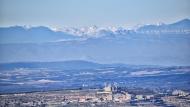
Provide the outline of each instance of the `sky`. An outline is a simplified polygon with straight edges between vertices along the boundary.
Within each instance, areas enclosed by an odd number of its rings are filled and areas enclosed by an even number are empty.
[[[190,18],[190,0],[0,0],[0,26],[28,25],[29,26],[40,26],[59,27],[57,28],[66,27],[79,27],[90,26],[94,25],[102,27],[111,26],[123,26],[130,27],[135,26],[139,24],[155,24],[159,22],[172,23],[180,20],[186,18]]]

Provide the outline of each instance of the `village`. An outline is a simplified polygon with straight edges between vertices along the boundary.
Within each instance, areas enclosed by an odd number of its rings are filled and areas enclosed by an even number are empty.
[[[84,107],[97,107],[95,106],[102,107],[108,106],[115,107],[125,107],[129,106],[129,107],[133,106],[136,107],[140,106],[149,107],[170,106],[185,107],[189,107],[190,103],[190,94],[187,92],[180,90],[175,90],[170,93],[165,93],[149,94],[145,93],[139,94],[130,93],[126,91],[120,90],[113,86],[108,84],[102,89],[89,89],[67,90],[61,90],[57,91],[39,92],[23,93],[13,94],[4,94],[0,95],[0,107],[37,107],[65,107],[63,106],[72,107],[74,106],[79,107],[77,106]]]

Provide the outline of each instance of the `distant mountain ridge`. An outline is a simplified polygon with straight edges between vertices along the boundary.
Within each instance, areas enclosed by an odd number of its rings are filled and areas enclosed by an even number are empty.
[[[9,69],[13,69],[28,68],[33,68],[37,69],[41,68],[44,69],[42,68],[53,69],[57,69],[70,70],[74,70],[78,69],[76,70],[85,69],[93,69],[105,66],[102,64],[100,64],[92,62],[80,60],[72,60],[70,61],[66,61],[50,62],[22,62],[6,63],[0,63],[0,70]]]
[[[74,39],[78,37],[62,32],[55,32],[50,29],[47,27],[40,26],[38,27],[27,28],[20,26],[14,26],[12,27],[4,28],[0,28],[0,43],[36,43],[49,42],[58,40],[63,39]]]
[[[149,34],[147,33],[152,34],[174,34],[172,33],[177,34],[175,33],[180,34],[190,34],[190,19],[184,19],[175,23],[169,24],[153,25],[146,25],[139,28],[137,30],[138,33],[144,33]]]
[[[93,70],[101,69],[124,68],[131,68],[135,69],[142,68],[140,69],[147,68],[151,69],[154,68],[160,68],[158,69],[167,68],[177,68],[179,69],[184,68],[188,68],[188,72],[190,67],[190,66],[167,66],[149,65],[136,65],[126,64],[118,63],[106,64],[102,64],[90,61],[80,60],[69,60],[67,61],[48,62],[20,62],[4,63],[0,63],[0,70],[8,70],[25,69],[51,69],[72,70],[80,70],[95,69]]]
[[[36,43],[53,42],[58,41],[77,40],[81,40],[81,38],[95,38],[104,36],[108,36],[112,35],[117,36],[123,35],[125,36],[133,34],[152,34],[150,35],[159,34],[190,34],[190,19],[184,19],[182,20],[172,24],[151,25],[145,25],[133,30],[128,30],[127,28],[119,27],[113,27],[103,28],[95,26],[79,28],[71,28],[55,29],[53,30],[47,27],[40,26],[36,27],[29,27],[29,28],[22,26],[2,27],[0,29],[0,43]]]

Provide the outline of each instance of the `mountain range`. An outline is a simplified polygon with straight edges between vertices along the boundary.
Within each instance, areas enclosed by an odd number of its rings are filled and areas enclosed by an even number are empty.
[[[30,62],[34,61],[45,62],[59,61],[76,60],[83,60],[96,62],[101,63],[122,63],[142,65],[190,65],[190,19],[185,19],[171,24],[149,25],[145,25],[131,30],[121,27],[117,28],[117,27],[100,28],[95,26],[83,28],[75,28],[53,29],[46,27],[41,26],[37,27],[25,27],[21,26],[3,27],[0,28],[0,63],[17,62]]]
[[[50,28],[42,26],[33,27],[21,26],[1,27],[0,30],[0,39],[1,37],[0,43],[36,43],[51,42],[56,41],[54,42],[65,40],[80,40],[86,38],[92,38],[106,36],[122,36],[120,35],[127,36],[133,34],[149,34],[153,35],[164,34],[182,34],[187,35],[185,34],[190,34],[190,20],[188,19],[184,19],[175,23],[169,24],[149,25],[144,25],[135,29],[130,30],[126,28],[122,27],[108,27],[106,28],[94,26],[78,28],[61,28],[63,29]]]

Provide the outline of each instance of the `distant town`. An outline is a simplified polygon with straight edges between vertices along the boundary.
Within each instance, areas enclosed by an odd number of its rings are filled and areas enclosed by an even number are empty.
[[[163,90],[158,91],[145,89],[138,88],[134,89],[128,89],[124,87],[118,87],[114,84],[106,84],[104,88],[98,89],[75,89],[61,90],[55,91],[33,92],[21,93],[5,94],[1,94],[0,97],[0,107],[79,107],[77,106],[84,107],[132,107],[130,106],[137,107],[186,107],[190,107],[190,95],[188,91],[178,90],[169,90],[161,91]]]

